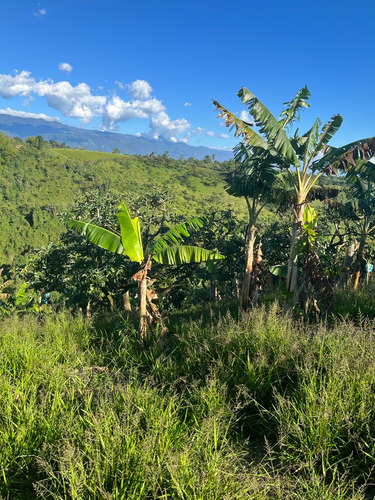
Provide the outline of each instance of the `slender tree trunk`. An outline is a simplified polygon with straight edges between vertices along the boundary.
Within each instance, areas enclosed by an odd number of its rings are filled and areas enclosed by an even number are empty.
[[[254,247],[256,235],[256,228],[249,225],[247,231],[245,247],[245,270],[242,283],[241,296],[241,309],[245,311],[247,310],[250,304],[250,289],[252,277],[253,268],[254,260]]]
[[[140,336],[141,340],[145,340],[147,332],[147,274],[149,269],[151,269],[151,260],[149,256],[145,265],[142,271],[142,275],[139,284],[139,301],[140,323],[139,328],[140,332]]]
[[[146,338],[147,330],[147,271],[145,268],[144,272],[143,277],[139,284],[140,304],[140,335],[142,341]]]
[[[288,294],[293,294],[293,302],[298,303],[298,290],[297,286],[298,284],[297,280],[298,276],[298,246],[302,236],[303,228],[303,223],[305,204],[301,203],[294,209],[294,219],[292,229],[290,249],[287,274],[286,286]],[[290,305],[286,301],[284,305],[284,313],[290,309]]]
[[[113,298],[111,294],[108,294],[107,297],[108,300],[110,305],[110,311],[113,312],[114,310],[114,302]]]
[[[213,302],[217,302],[218,298],[218,294],[217,281],[213,279],[212,281],[211,279],[211,301]]]
[[[252,290],[251,297],[253,306],[257,307],[262,285],[261,266],[263,258],[262,246],[262,242],[260,240],[258,247],[257,254],[253,268],[252,282],[251,285]]]
[[[367,237],[367,233],[365,229],[362,230],[361,236],[357,254],[356,259],[354,278],[354,281],[353,288],[355,292],[358,288],[360,275],[362,258],[363,258],[363,253],[366,242]]]
[[[124,309],[127,313],[131,312],[130,294],[130,292],[129,290],[123,294],[123,299]]]
[[[347,282],[349,278],[349,271],[352,264],[353,260],[355,254],[358,249],[358,244],[356,243],[351,243],[348,248],[347,252],[344,258],[342,271],[340,276],[339,285],[340,288],[343,288]]]
[[[86,317],[87,319],[91,319],[92,316],[91,311],[91,300],[89,300],[86,307]]]

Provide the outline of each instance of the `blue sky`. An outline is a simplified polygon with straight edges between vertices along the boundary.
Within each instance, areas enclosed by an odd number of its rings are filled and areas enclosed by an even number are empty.
[[[343,126],[331,144],[338,145],[360,138],[375,135],[375,49],[374,35],[375,1],[298,1],[170,0],[132,2],[123,0],[12,0],[3,5],[0,38],[0,109],[11,109],[13,113],[42,113],[72,125],[160,137],[213,147],[231,148],[238,142],[217,118],[212,102],[213,97],[234,112],[239,113],[245,109],[236,95],[242,85],[252,90],[276,115],[281,112],[283,102],[291,99],[300,88],[307,84],[312,95],[309,110],[304,111],[300,126],[302,130],[308,129],[318,115],[324,122],[338,112],[344,117]]]

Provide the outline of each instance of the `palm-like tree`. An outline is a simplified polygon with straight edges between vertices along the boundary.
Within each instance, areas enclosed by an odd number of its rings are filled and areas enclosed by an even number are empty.
[[[140,269],[133,277],[139,284],[140,335],[143,340],[146,336],[147,324],[147,300],[151,303],[152,294],[148,293],[148,272],[152,266],[152,260],[165,265],[175,265],[187,263],[197,263],[224,259],[222,255],[217,252],[194,246],[180,245],[184,238],[190,236],[189,230],[196,230],[203,226],[202,220],[198,218],[180,224],[170,229],[156,240],[144,255],[139,217],[131,218],[125,204],[121,203],[118,208],[117,217],[120,228],[119,234],[99,226],[77,220],[68,219],[67,224],[69,228],[87,237],[90,242],[102,248],[128,257],[131,261],[139,263]]]
[[[249,149],[241,142],[235,149],[236,168],[227,178],[228,186],[227,190],[230,195],[244,198],[248,209],[248,221],[245,240],[245,266],[242,283],[241,292],[240,306],[242,310],[247,310],[251,301],[251,295],[254,279],[254,251],[257,232],[257,223],[260,213],[266,205],[272,198],[274,194],[273,188],[277,182],[277,178],[279,171],[278,167],[273,162],[269,154],[255,148]]]
[[[349,192],[350,200],[345,208],[351,212],[351,217],[357,228],[359,236],[359,240],[354,269],[354,290],[357,290],[359,282],[361,264],[366,244],[369,237],[375,230],[375,164],[363,158],[359,149],[357,153],[358,158],[354,158],[350,152],[351,158],[348,162],[348,157],[343,159],[338,166],[346,171],[346,178],[349,188]],[[367,157],[374,152],[373,147],[375,147],[375,140],[373,146],[366,154]]]
[[[288,190],[292,189],[293,194],[292,199],[293,220],[288,264],[286,288],[296,303],[298,297],[297,288],[299,244],[302,235],[304,212],[309,195],[316,185],[320,177],[326,173],[333,173],[333,165],[337,164],[342,158],[349,156],[354,149],[370,140],[362,139],[339,148],[329,148],[328,143],[341,126],[343,120],[340,115],[335,115],[324,127],[318,117],[311,128],[301,136],[297,129],[293,137],[288,137],[286,130],[299,116],[300,110],[309,107],[307,101],[311,94],[306,86],[300,90],[292,101],[284,103],[285,107],[278,120],[253,93],[244,87],[239,90],[238,95],[247,107],[254,120],[253,124],[240,119],[216,101],[214,101],[220,117],[225,117],[227,126],[235,129],[235,136],[241,136],[243,144],[252,152],[255,147],[257,152],[262,151],[269,156],[270,160],[282,170],[286,172],[288,180]],[[257,127],[258,131],[254,130],[253,125]]]

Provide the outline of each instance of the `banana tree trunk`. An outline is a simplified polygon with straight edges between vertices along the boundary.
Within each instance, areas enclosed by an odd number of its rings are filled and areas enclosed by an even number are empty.
[[[293,295],[293,302],[298,303],[298,284],[297,280],[298,276],[298,246],[302,236],[303,228],[303,223],[305,204],[301,203],[296,208],[294,212],[294,219],[292,227],[290,250],[288,264],[286,287],[290,295]],[[290,307],[286,302],[284,305],[284,311],[287,311]]]
[[[145,340],[147,333],[147,274],[152,265],[150,257],[148,257],[147,261],[143,269],[141,274],[141,278],[139,282],[139,301],[140,323],[139,328],[141,340]]]
[[[242,283],[241,296],[241,308],[244,312],[247,310],[250,304],[250,289],[252,278],[253,269],[254,261],[254,247],[256,235],[256,228],[249,225],[247,231],[245,247],[245,270]]]
[[[143,277],[139,284],[140,304],[140,337],[142,341],[146,338],[147,330],[147,271],[145,269]]]
[[[347,252],[344,258],[342,271],[340,277],[339,284],[339,288],[343,288],[347,282],[349,278],[349,273],[353,260],[355,254],[358,249],[358,244],[356,243],[352,243],[348,248]]]
[[[251,288],[252,288],[251,296],[253,307],[257,307],[259,298],[262,287],[261,265],[263,260],[262,243],[260,240],[258,247],[257,254],[253,268]]]
[[[365,229],[362,232],[356,259],[354,278],[354,283],[353,288],[355,292],[358,288],[360,275],[362,259],[365,246],[367,238],[367,233]]]

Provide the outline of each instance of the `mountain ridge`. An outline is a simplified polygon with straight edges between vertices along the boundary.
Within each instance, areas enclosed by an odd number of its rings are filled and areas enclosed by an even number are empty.
[[[23,139],[32,136],[41,135],[46,140],[54,140],[60,143],[64,143],[71,148],[85,149],[106,152],[112,152],[116,147],[122,154],[135,155],[163,154],[168,151],[171,157],[176,159],[187,158],[202,159],[206,156],[214,155],[217,161],[227,161],[233,157],[232,151],[210,148],[203,146],[193,146],[180,142],[174,142],[163,139],[154,139],[143,136],[138,137],[134,135],[95,130],[88,130],[68,125],[58,121],[52,121],[39,118],[32,118],[18,117],[8,114],[0,114],[0,131],[12,137],[19,137]]]

